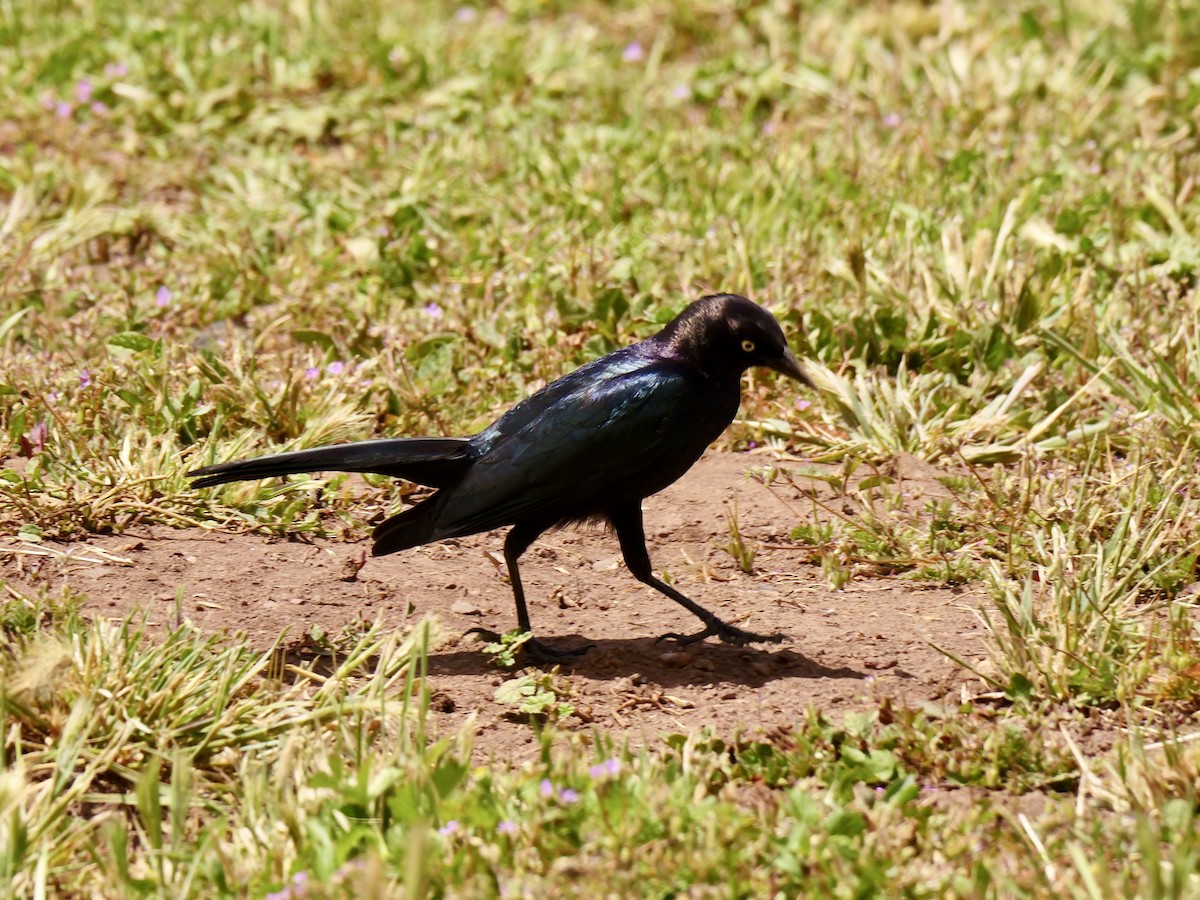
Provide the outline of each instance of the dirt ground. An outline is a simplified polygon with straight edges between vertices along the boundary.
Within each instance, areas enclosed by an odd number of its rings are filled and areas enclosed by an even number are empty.
[[[667,631],[696,631],[697,620],[674,603],[638,583],[624,570],[615,537],[600,530],[566,530],[545,535],[521,560],[535,633],[548,643],[569,647],[592,641],[597,646],[565,670],[580,717],[566,720],[566,728],[602,728],[640,744],[665,734],[710,726],[723,735],[787,728],[811,707],[830,713],[875,705],[884,696],[909,704],[957,694],[969,676],[932,645],[974,662],[984,654],[982,630],[973,612],[985,598],[977,588],[926,587],[900,578],[855,579],[841,591],[831,591],[810,548],[789,538],[789,531],[812,510],[812,502],[789,486],[766,487],[744,475],[747,468],[771,463],[769,455],[710,453],[682,481],[644,503],[647,532],[656,571],[669,571],[679,589],[724,618],[753,631],[786,633],[784,644],[739,648],[708,642],[681,648],[654,639]],[[476,625],[503,631],[515,625],[511,592],[500,571],[501,532],[444,542],[361,563],[369,542],[306,541],[154,527],[68,545],[49,545],[49,557],[0,552],[0,578],[16,584],[65,584],[87,595],[86,611],[116,617],[147,608],[151,623],[165,625],[174,617],[177,590],[183,593],[182,615],[205,630],[245,631],[255,643],[267,645],[285,628],[297,642],[316,625],[332,636],[361,619],[399,626],[430,613],[442,623],[446,637],[429,658],[436,725],[447,732],[476,715],[476,753],[519,758],[536,751],[534,731],[492,698],[503,677],[466,630]],[[727,513],[735,505],[743,539],[758,550],[752,574],[743,573],[730,553]],[[945,490],[914,460],[905,486],[914,504]],[[835,507],[840,501],[831,487],[816,479],[804,488]]]

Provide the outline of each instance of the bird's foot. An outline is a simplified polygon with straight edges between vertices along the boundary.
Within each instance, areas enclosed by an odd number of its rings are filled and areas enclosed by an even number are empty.
[[[530,636],[516,645],[515,649],[523,660],[537,663],[558,664],[569,662],[583,655],[597,645],[589,643],[577,648],[567,649],[554,648]],[[465,632],[464,636],[473,634],[479,636],[481,640],[495,644],[504,644],[503,636],[495,632],[479,627],[474,627]]]
[[[782,633],[764,635],[740,629],[717,618],[707,623],[706,628],[698,632],[691,634],[667,633],[656,639],[656,643],[669,639],[680,645],[687,645],[699,642],[710,636],[718,637],[722,642],[738,646],[744,646],[755,643],[781,643],[785,637]]]

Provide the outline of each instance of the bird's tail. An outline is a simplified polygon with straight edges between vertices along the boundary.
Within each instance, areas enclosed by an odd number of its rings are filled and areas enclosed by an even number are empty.
[[[471,464],[467,438],[402,438],[375,440],[317,448],[207,466],[189,472],[188,476],[197,479],[192,486],[202,488],[231,482],[322,471],[372,473],[401,478],[423,485],[440,488],[456,482]]]
[[[375,527],[372,534],[374,541],[372,549],[372,556],[381,556],[424,544],[434,539],[438,516],[446,494],[440,492],[414,506],[388,518]]]

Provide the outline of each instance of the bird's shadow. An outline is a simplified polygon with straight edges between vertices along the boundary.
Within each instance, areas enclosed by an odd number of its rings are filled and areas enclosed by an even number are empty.
[[[830,668],[789,648],[741,647],[707,642],[680,648],[670,642],[658,643],[652,638],[618,638],[591,641],[592,647],[585,654],[559,662],[564,672],[598,680],[613,680],[634,675],[664,687],[703,684],[739,684],[755,688],[783,678],[833,678],[866,679],[868,674],[846,667]],[[493,657],[484,651],[483,645],[464,637],[451,649],[430,651],[427,669],[430,675],[495,675],[499,670]],[[582,637],[552,638],[546,642],[556,649],[567,649],[588,644]],[[555,663],[534,663],[518,660],[518,665],[535,665],[544,670]]]

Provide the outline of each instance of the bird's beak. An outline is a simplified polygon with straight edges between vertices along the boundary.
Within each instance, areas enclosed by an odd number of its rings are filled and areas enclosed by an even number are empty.
[[[789,347],[784,349],[784,353],[772,359],[765,361],[765,365],[772,369],[798,381],[803,384],[813,388],[813,383],[805,373],[801,365]]]

